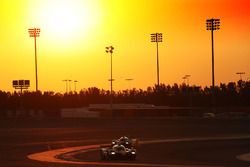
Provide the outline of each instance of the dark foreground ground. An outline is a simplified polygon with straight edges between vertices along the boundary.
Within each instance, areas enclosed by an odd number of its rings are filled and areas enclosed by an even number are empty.
[[[72,146],[105,143],[109,143],[113,139],[125,135],[138,138],[142,140],[193,137],[202,137],[250,135],[250,119],[193,119],[189,118],[187,119],[182,118],[178,119],[88,119],[60,120],[1,120],[0,125],[0,167],[65,167],[72,166],[77,167],[81,165],[56,164],[52,163],[38,162],[27,159],[27,155],[33,153],[47,150]],[[167,143],[143,145],[138,149],[138,159],[134,162],[139,163],[150,163],[176,165],[216,165],[240,167],[250,167],[250,162],[243,162],[236,159],[236,155],[246,153],[250,153],[250,141],[246,139],[238,140],[214,141]],[[94,151],[87,154],[78,155],[82,161],[100,161],[98,152]]]

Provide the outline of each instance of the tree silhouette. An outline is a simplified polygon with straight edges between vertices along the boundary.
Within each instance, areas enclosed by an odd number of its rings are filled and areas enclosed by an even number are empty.
[[[71,108],[88,106],[89,104],[102,103],[108,104],[110,100],[110,91],[108,90],[100,89],[96,87],[91,87],[86,89],[82,89],[79,93],[73,92],[62,94],[49,91],[50,92],[36,92],[24,91],[22,95],[16,91],[12,93],[8,92],[0,91],[0,117],[6,116],[6,110],[33,110],[35,111],[40,110],[47,111],[47,115],[57,115],[59,110],[62,108]],[[166,85],[162,83],[158,86],[149,87],[145,90],[141,89],[131,89],[121,90],[113,93],[113,103],[140,103],[169,106],[204,107],[211,107],[212,87],[202,87],[193,85],[191,86],[185,84],[179,85],[175,83],[174,85]],[[221,83],[220,85],[215,87],[215,91],[216,107],[229,107],[250,106],[250,82],[240,80],[237,82]]]

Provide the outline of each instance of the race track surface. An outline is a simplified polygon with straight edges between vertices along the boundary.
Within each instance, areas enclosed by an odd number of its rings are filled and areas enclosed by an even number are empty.
[[[80,164],[53,163],[30,160],[27,156],[31,154],[51,150],[71,147],[76,146],[84,146],[105,143],[109,143],[112,139],[125,135],[138,138],[142,141],[148,141],[164,139],[203,138],[209,137],[238,136],[250,136],[250,119],[244,119],[225,120],[217,119],[135,119],[81,119],[77,120],[50,120],[46,121],[42,120],[38,121],[2,121],[0,132],[0,167],[56,167],[83,166]],[[83,153],[74,154],[74,158],[78,161],[93,162],[97,162],[102,163],[98,166],[111,166],[107,163],[113,163],[117,166],[125,166],[119,163],[138,164],[142,166],[149,166],[153,164],[160,166],[182,167],[193,166],[227,166],[244,167],[250,166],[250,162],[240,160],[236,158],[238,155],[250,153],[250,138],[237,138],[239,139],[215,140],[173,142],[144,144],[138,148],[138,158],[134,161],[118,161],[112,162],[100,161],[99,152],[94,150]],[[84,166],[95,166],[90,164]]]

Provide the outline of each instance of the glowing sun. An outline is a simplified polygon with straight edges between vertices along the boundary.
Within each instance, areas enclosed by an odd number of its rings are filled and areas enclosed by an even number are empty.
[[[75,38],[80,35],[84,33],[89,33],[93,27],[97,26],[97,24],[99,20],[99,12],[95,4],[91,1],[69,0],[54,0],[52,1],[42,1],[44,2],[41,9],[42,27],[45,31],[49,31],[50,35],[60,39],[64,38],[68,40],[70,40],[70,38]]]

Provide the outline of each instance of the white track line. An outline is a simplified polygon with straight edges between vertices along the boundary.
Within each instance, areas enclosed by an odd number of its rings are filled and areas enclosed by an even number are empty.
[[[28,158],[32,160],[47,162],[62,163],[72,164],[91,165],[101,165],[118,166],[116,165],[123,166],[145,166],[149,167],[153,166],[166,167],[222,167],[220,166],[207,166],[201,165],[203,166],[195,165],[174,165],[156,164],[152,164],[132,163],[122,163],[94,162],[86,162],[72,161],[68,161],[61,159],[57,158],[59,155],[68,153],[70,152],[83,151],[87,152],[100,147],[100,144],[96,145],[90,145],[84,146],[70,147],[61,149],[57,149],[38,153],[36,153],[28,155]],[[223,140],[247,139],[250,139],[250,135],[243,135],[245,136],[223,137],[209,137],[189,138],[172,139],[154,140],[142,141],[139,143],[144,144],[162,143],[171,142],[177,142],[202,141]]]

